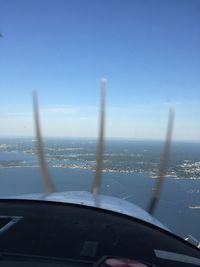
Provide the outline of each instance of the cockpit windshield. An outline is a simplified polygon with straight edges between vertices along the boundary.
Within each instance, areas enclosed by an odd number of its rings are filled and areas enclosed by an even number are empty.
[[[102,173],[101,194],[111,196],[131,202],[147,210],[153,194],[156,189],[156,182],[162,158],[169,109],[173,106],[176,115],[164,181],[154,216],[173,232],[184,238],[190,235],[200,240],[199,224],[200,220],[200,130],[199,122],[200,114],[199,72],[200,68],[200,1],[146,1],[90,0],[28,1],[0,0],[0,86],[1,90],[0,107],[0,197],[46,192],[41,178],[37,147],[38,140],[35,134],[34,118],[32,106],[32,91],[38,91],[40,119],[46,161],[56,192],[73,191],[91,191],[96,167],[99,112],[99,80],[103,77],[107,78],[104,143]]]

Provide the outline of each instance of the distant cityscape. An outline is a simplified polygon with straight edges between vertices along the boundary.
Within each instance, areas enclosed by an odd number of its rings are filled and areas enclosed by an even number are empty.
[[[122,140],[118,141],[108,141],[106,144],[106,150],[104,156],[104,166],[103,171],[108,172],[130,172],[147,173],[151,177],[156,177],[162,152],[163,143],[154,141],[133,141]],[[46,159],[50,167],[65,168],[72,168],[94,170],[95,168],[96,156],[96,142],[93,140],[80,140],[52,139],[45,142]],[[167,175],[179,179],[183,178],[196,179],[200,179],[200,167],[199,154],[200,144],[179,142],[174,142],[172,146]],[[0,150],[5,156],[1,155],[0,160],[0,168],[38,167],[38,164],[36,154],[36,148],[34,140],[28,139],[1,139]]]

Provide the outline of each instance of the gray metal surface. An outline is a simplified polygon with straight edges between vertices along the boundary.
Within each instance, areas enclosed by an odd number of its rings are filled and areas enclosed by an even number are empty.
[[[68,203],[82,205],[92,207],[97,207],[105,210],[112,211],[145,221],[161,228],[169,231],[165,226],[147,212],[141,208],[134,204],[121,199],[109,196],[101,195],[95,195],[89,192],[83,191],[70,191],[66,192],[57,192],[45,194],[38,193],[36,194],[21,195],[17,196],[7,197],[5,198],[13,199],[36,200],[48,201],[57,202]]]

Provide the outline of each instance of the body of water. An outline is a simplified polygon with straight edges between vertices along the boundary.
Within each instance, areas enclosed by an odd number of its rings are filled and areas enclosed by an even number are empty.
[[[199,223],[200,221],[200,206],[200,165],[199,158],[200,144],[176,142],[172,144],[171,154],[168,171],[155,215],[159,220],[174,232],[184,237],[189,234],[200,239]],[[104,168],[101,192],[103,194],[118,197],[134,203],[145,209],[147,208],[155,185],[155,181],[163,146],[162,142],[138,141],[124,141],[107,141],[106,146]],[[46,154],[50,172],[57,191],[71,191],[80,190],[91,191],[92,181],[94,174],[96,151],[96,142],[93,140],[78,140],[50,139],[45,141]],[[37,160],[34,139],[2,139],[0,143],[0,197],[31,193],[44,192],[44,186],[41,178]]]

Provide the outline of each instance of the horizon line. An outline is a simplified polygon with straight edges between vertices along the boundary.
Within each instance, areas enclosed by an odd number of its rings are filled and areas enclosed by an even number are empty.
[[[162,138],[141,138],[123,137],[108,137],[104,139],[107,140],[132,141],[165,141],[165,138],[161,139]],[[94,140],[98,140],[98,137],[94,137],[88,136],[89,137],[83,136],[58,136],[54,135],[56,136],[43,136],[44,139],[72,139],[70,140],[77,139],[75,140],[80,139]],[[35,139],[37,138],[33,135],[28,136],[18,135],[2,136],[4,135],[0,136],[0,139],[13,139],[11,138],[18,139],[22,138],[25,139]],[[173,139],[172,142],[200,142],[200,140],[198,139]]]

